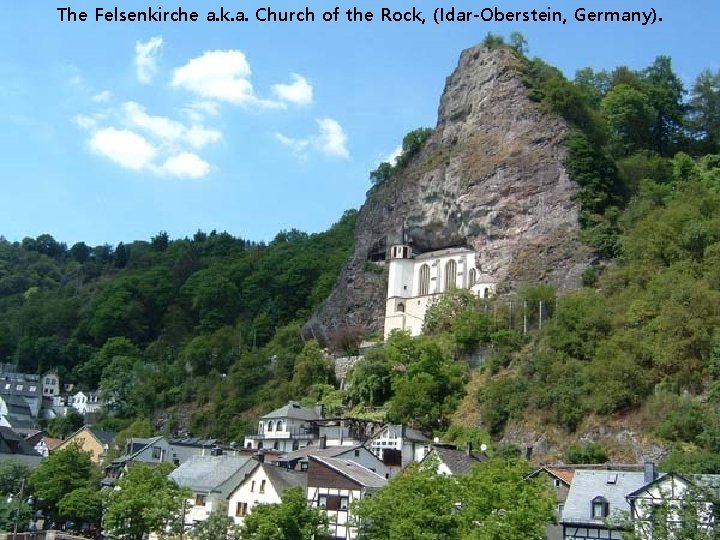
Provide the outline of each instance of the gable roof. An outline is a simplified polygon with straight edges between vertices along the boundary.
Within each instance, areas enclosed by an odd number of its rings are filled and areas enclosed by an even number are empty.
[[[526,475],[529,479],[536,476],[542,472],[546,472],[551,476],[560,480],[564,483],[569,486],[572,482],[575,473],[575,469],[571,467],[562,467],[543,466]]]
[[[0,426],[0,454],[22,455],[29,456],[39,456],[39,454],[25,441],[23,437],[12,429],[4,426]]]
[[[603,497],[608,502],[610,515],[618,511],[629,511],[630,507],[626,496],[640,488],[646,484],[644,472],[635,472],[609,469],[603,470],[595,470],[579,469],[575,471],[562,514],[562,523],[583,523],[604,525],[605,519],[592,519],[592,501],[597,497]]]
[[[284,406],[272,411],[260,418],[265,419],[285,418],[310,421],[321,420],[320,416],[312,409],[301,406],[298,402],[290,401]]]
[[[349,479],[364,487],[377,488],[382,488],[387,484],[387,480],[383,477],[373,472],[369,469],[355,462],[345,459],[314,456],[309,456],[309,459],[320,463],[334,470]]]
[[[441,462],[445,464],[453,475],[463,474],[467,473],[476,465],[481,462],[485,461],[487,457],[483,455],[473,454],[469,454],[465,451],[439,446],[434,446],[429,455],[433,453],[438,456]]]
[[[406,440],[425,443],[430,441],[427,437],[418,430],[406,426],[401,424],[396,425],[392,424],[384,425],[373,439],[378,438],[386,431],[388,432],[388,437],[400,437]]]
[[[247,468],[249,472],[253,470],[256,462],[247,456],[224,456],[193,456],[169,474],[169,478],[173,480],[181,487],[187,487],[195,491],[206,492],[216,491],[234,475],[240,472],[242,468]]]
[[[102,430],[94,428],[88,426],[88,429],[98,441],[105,445],[111,445],[114,441],[116,437],[116,433],[111,431]]]
[[[116,466],[124,463],[133,461],[135,458],[150,446],[153,445],[164,438],[162,435],[150,438],[135,438],[127,439],[130,443],[132,451],[128,454],[120,456],[112,461],[110,465]]]
[[[636,490],[627,495],[628,499],[638,498],[644,492],[656,485],[667,481],[677,479],[683,482],[687,485],[691,484],[698,488],[712,492],[717,495],[720,491],[720,474],[687,474],[669,473],[660,476],[651,482],[645,484]]]
[[[305,487],[307,483],[307,472],[303,471],[294,471],[265,463],[262,463],[261,467],[268,477],[270,481],[279,495],[283,493],[287,489],[293,487]]]

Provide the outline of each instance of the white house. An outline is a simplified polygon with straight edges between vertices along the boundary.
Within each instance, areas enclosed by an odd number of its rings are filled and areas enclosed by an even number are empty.
[[[248,457],[224,456],[194,456],[169,474],[169,478],[176,482],[179,486],[189,488],[192,493],[191,498],[187,500],[185,521],[187,525],[192,525],[205,520],[213,510],[224,510],[229,495],[252,469],[256,462]]]
[[[257,433],[245,436],[244,447],[248,449],[273,449],[285,452],[293,451],[306,446],[319,438],[319,432],[318,421],[322,419],[320,412],[310,408],[302,407],[298,402],[290,401],[288,404],[265,415],[259,420]]]
[[[471,290],[474,294],[484,297],[490,297],[496,293],[496,283],[494,278],[481,272],[475,263],[476,255],[474,251],[466,248],[452,248],[415,255],[409,245],[393,245],[390,249],[388,285],[384,329],[384,334],[386,339],[393,330],[409,331],[412,336],[421,335],[427,308],[443,294],[455,288]]]
[[[666,474],[647,484],[627,496],[631,508],[630,514],[636,534],[646,540],[652,540],[660,528],[660,538],[673,537],[673,530],[696,528],[703,533],[701,537],[716,538],[720,532],[720,525],[716,517],[716,511],[712,501],[716,501],[720,490],[720,475],[688,475]]]
[[[431,441],[419,431],[403,425],[397,425],[387,424],[369,441],[370,450],[387,466],[392,467],[399,466],[403,468],[413,462],[421,462],[431,449]]]
[[[88,392],[78,391],[72,398],[72,407],[79,413],[83,415],[92,413],[96,413],[100,411],[102,407],[102,404],[98,392]]]
[[[300,487],[305,491],[307,476],[306,472],[290,470],[265,463],[255,462],[254,467],[228,496],[228,516],[238,525],[242,525],[246,516],[252,512],[252,508],[258,504],[280,504],[283,492],[287,489],[293,487]]]
[[[329,537],[338,540],[355,540],[357,533],[356,528],[351,526],[352,519],[351,510],[352,503],[376,492],[387,484],[386,479],[357,463],[345,459],[309,456],[307,484],[307,500],[310,507],[324,510],[329,517]]]

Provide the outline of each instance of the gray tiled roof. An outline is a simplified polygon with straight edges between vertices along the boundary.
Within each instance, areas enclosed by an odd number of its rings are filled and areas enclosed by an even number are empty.
[[[418,430],[402,425],[387,424],[387,428],[391,437],[401,437],[410,441],[423,442],[429,442],[430,440]],[[384,428],[379,432],[382,433],[385,428]]]
[[[278,457],[276,461],[280,463],[293,461],[306,458],[310,455],[324,457],[337,457],[350,451],[360,448],[360,445],[350,446],[333,446],[322,449],[315,445],[309,445],[304,448],[283,454]]]
[[[608,503],[610,516],[618,512],[628,512],[630,508],[626,496],[642,487],[647,483],[643,472],[634,472],[608,469],[604,470],[592,470],[580,469],[575,471],[562,514],[562,523],[583,523],[603,525],[605,521],[604,519],[592,519],[592,501],[597,497],[603,497]]]
[[[307,484],[307,472],[293,471],[280,467],[264,463],[261,466],[279,495],[283,493],[286,489],[299,486],[305,488]]]
[[[453,475],[463,474],[468,473],[475,465],[487,459],[484,455],[469,454],[465,451],[455,449],[440,447],[434,447],[432,452],[437,455],[441,462],[445,464]]]
[[[189,488],[195,491],[208,492],[215,490],[243,468],[254,463],[250,457],[244,456],[194,456],[170,473],[169,477],[180,486]]]
[[[102,430],[94,428],[89,428],[92,434],[103,444],[108,446],[112,444],[116,437],[116,433],[111,431]]]
[[[286,405],[271,412],[261,417],[264,419],[287,418],[310,421],[319,420],[320,416],[312,409],[301,406],[298,402],[290,401]]]
[[[337,458],[312,456],[309,458],[329,467],[350,479],[365,487],[377,488],[381,488],[387,485],[387,480],[383,477],[373,472],[369,469],[353,461]]]

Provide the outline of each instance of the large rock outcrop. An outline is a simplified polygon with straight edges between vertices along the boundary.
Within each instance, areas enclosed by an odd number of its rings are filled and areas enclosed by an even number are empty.
[[[330,296],[305,327],[310,334],[326,336],[345,325],[363,325],[377,332],[383,325],[386,278],[368,261],[399,240],[402,229],[416,252],[459,246],[474,248],[481,271],[492,275],[500,282],[500,292],[510,292],[525,282],[550,282],[563,291],[579,286],[581,273],[591,259],[591,253],[578,240],[578,187],[569,177],[563,165],[567,153],[563,143],[569,128],[563,120],[530,100],[523,84],[520,60],[507,48],[489,50],[481,45],[463,51],[457,68],[447,80],[440,104],[437,125],[432,136],[412,162],[388,181],[371,189],[360,212],[356,230],[354,253]]]

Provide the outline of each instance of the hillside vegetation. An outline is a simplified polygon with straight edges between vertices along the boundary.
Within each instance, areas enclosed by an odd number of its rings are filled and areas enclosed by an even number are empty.
[[[198,233],[191,239],[171,240],[162,232],[148,242],[92,247],[79,243],[68,248],[47,235],[17,243],[0,241],[0,358],[32,373],[56,367],[65,378],[89,389],[98,386],[112,399],[113,412],[100,423],[117,429],[164,409],[164,430],[187,426],[196,434],[238,440],[258,414],[290,398],[324,403],[329,412],[382,416],[457,440],[479,442],[502,437],[509,423],[527,420],[573,434],[591,417],[632,413],[642,420],[642,428],[659,440],[690,452],[672,454],[670,464],[683,462],[692,470],[720,470],[720,245],[720,72],[703,71],[688,91],[665,56],[639,72],[622,66],[610,72],[581,69],[572,81],[543,61],[527,57],[525,41],[514,35],[513,44],[530,98],[567,120],[572,129],[567,139],[567,169],[579,184],[584,240],[599,254],[598,264],[583,274],[584,289],[560,297],[548,285],[530,284],[510,297],[487,301],[456,291],[428,311],[424,335],[417,339],[397,333],[355,365],[346,390],[336,389],[332,367],[320,346],[355,354],[363,328],[343,328],[326,344],[301,339],[301,324],[329,292],[351,251],[356,212],[348,212],[326,233],[283,232],[265,246],[220,233]],[[459,404],[479,412],[479,422],[453,424]],[[390,182],[398,163],[373,171],[373,182]],[[429,131],[417,130],[405,142],[409,153]],[[577,449],[578,460],[603,454],[602,448]],[[496,36],[488,36],[488,47],[506,47]]]

